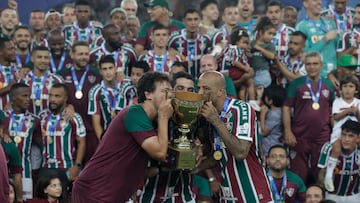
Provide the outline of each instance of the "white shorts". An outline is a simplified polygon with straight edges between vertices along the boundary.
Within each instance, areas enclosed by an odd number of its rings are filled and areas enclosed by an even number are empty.
[[[332,200],[338,203],[359,203],[360,201],[360,193],[354,195],[348,196],[340,196],[332,194],[327,193],[326,195],[326,199]]]

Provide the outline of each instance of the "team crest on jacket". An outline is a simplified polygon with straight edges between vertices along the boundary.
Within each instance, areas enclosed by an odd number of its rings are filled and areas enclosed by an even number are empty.
[[[325,89],[321,91],[322,95],[327,98],[329,97],[329,92],[330,94],[329,90]]]
[[[289,197],[292,197],[293,196],[295,191],[294,188],[286,188],[286,192]]]
[[[96,81],[96,77],[92,75],[89,75],[88,78],[88,80],[91,84],[95,82]]]
[[[64,82],[67,83],[72,83],[72,76],[68,75],[70,76],[66,76]]]

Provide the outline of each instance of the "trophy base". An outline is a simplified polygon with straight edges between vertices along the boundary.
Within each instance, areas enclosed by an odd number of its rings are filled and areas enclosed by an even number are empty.
[[[190,149],[180,149],[176,147],[169,145],[168,148],[168,160],[167,167],[173,170],[184,170],[186,169],[191,170],[195,168],[196,160],[197,147],[194,147]]]

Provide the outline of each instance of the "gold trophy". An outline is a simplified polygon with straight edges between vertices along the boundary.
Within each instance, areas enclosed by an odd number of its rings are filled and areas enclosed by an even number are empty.
[[[167,164],[170,169],[188,169],[190,170],[195,168],[196,160],[196,154],[198,149],[195,145],[193,135],[189,140],[190,128],[191,124],[195,122],[201,108],[205,101],[204,96],[193,92],[176,92],[170,91],[171,95],[168,93],[167,97],[171,96],[172,100],[172,104],[174,108],[174,113],[172,119],[177,126],[178,130],[181,134],[177,139],[170,141],[168,148],[168,162]]]

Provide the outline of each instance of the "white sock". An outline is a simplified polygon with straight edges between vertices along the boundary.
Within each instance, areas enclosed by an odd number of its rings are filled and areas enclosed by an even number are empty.
[[[330,178],[331,180],[333,176],[333,172],[337,164],[337,160],[338,161],[336,158],[330,157],[329,157],[326,170],[325,178]]]

